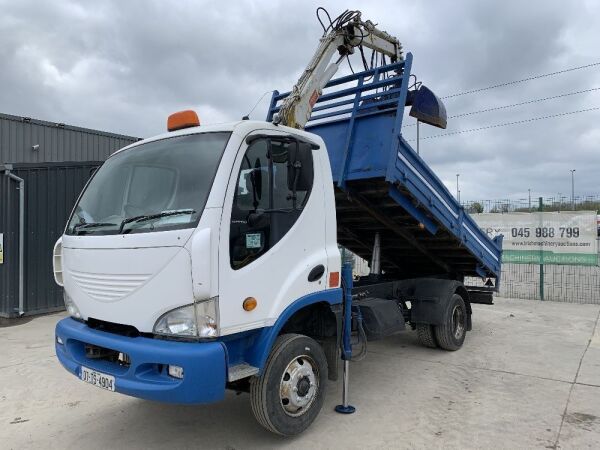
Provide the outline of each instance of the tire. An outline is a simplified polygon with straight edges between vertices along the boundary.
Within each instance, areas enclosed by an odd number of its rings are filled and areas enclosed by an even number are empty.
[[[337,381],[339,373],[339,361],[341,361],[341,350],[336,339],[335,338],[331,339],[326,339],[320,343],[322,349],[325,355],[328,367],[328,380],[333,381]]]
[[[440,348],[450,351],[455,351],[461,348],[465,340],[467,328],[467,313],[465,303],[462,297],[458,294],[454,294],[448,304],[444,316],[444,322],[442,325],[434,326],[435,338]]]
[[[429,324],[418,323],[416,326],[418,340],[420,344],[426,347],[433,348],[437,348],[438,346],[434,334],[433,326]]]
[[[278,337],[268,358],[260,376],[252,378],[250,384],[251,405],[254,416],[263,427],[272,432],[284,436],[294,436],[308,428],[318,415],[323,404],[328,373],[327,361],[323,349],[314,339],[298,334],[285,334]]]

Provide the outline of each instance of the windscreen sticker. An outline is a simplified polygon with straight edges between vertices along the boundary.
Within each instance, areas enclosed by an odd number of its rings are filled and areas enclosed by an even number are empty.
[[[261,243],[261,234],[259,233],[250,233],[246,234],[246,248],[261,248],[262,244]]]

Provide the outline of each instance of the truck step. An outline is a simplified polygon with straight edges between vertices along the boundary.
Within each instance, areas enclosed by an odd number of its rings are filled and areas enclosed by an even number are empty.
[[[231,382],[235,381],[255,375],[259,372],[259,368],[243,363],[245,364],[240,364],[229,367],[228,377],[228,381]]]

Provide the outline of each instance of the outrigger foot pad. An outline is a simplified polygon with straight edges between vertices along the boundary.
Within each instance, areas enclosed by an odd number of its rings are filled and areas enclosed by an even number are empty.
[[[341,414],[353,414],[356,410],[357,409],[353,406],[349,405],[338,405],[335,407],[335,411]]]

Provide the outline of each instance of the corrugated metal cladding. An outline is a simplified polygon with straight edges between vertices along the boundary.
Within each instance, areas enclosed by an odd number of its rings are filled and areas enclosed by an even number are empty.
[[[0,163],[36,163],[74,161],[104,161],[115,151],[140,139],[139,138],[88,129],[0,113]]]
[[[19,184],[5,175],[7,167],[16,176],[24,179],[25,192],[24,307],[25,314],[34,314],[63,309],[62,290],[54,282],[52,270],[52,252],[54,244],[63,231],[68,217],[79,194],[90,176],[90,170],[97,167],[117,150],[139,140],[134,137],[88,129],[0,113],[0,232],[4,237],[4,263],[0,265],[0,317],[13,317],[19,313]]]
[[[64,309],[61,289],[54,281],[52,267],[52,253],[55,242],[62,234],[69,215],[80,193],[91,175],[93,170],[101,165],[100,161],[76,163],[48,163],[42,166],[29,164],[14,165],[11,173],[25,180],[25,223],[24,310],[27,315]],[[4,232],[4,263],[0,265],[0,316],[13,317],[18,315],[19,295],[19,192],[17,183],[0,173],[0,232]]]
[[[3,234],[4,264],[0,264],[0,316],[4,317],[8,317],[16,301],[18,305],[18,290],[19,276],[18,255],[19,205],[19,198],[16,183],[0,172],[0,234]],[[14,261],[9,265],[8,260]]]

